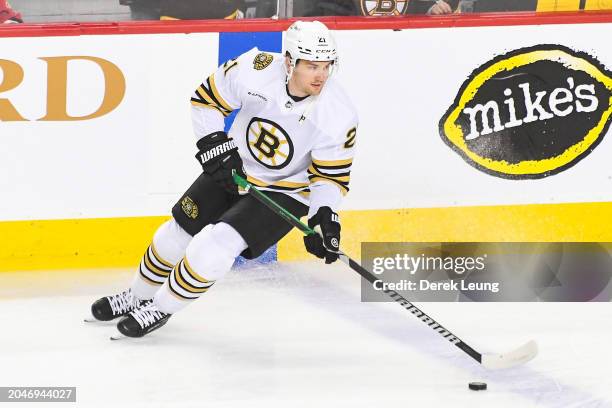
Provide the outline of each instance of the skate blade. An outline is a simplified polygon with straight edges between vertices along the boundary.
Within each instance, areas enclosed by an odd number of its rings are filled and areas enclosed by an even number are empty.
[[[119,340],[127,338],[128,337],[118,332],[111,336],[110,335],[110,340],[113,341]]]
[[[88,324],[105,325],[115,325],[116,323],[117,322],[112,320],[106,321],[98,320],[93,317],[93,316],[89,316],[85,318],[84,317],[83,322]]]

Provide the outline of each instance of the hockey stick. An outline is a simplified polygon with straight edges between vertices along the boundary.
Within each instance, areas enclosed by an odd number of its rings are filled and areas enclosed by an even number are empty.
[[[383,290],[389,297],[409,311],[434,330],[471,357],[487,369],[499,369],[508,368],[526,363],[535,357],[538,351],[537,343],[532,340],[512,351],[502,354],[482,354],[468,345],[398,293],[392,290]],[[235,183],[246,190],[249,194],[306,235],[319,233],[303,223],[296,217],[264,194],[243,178],[234,172],[233,175]],[[372,284],[379,279],[343,252],[338,250],[339,259]]]

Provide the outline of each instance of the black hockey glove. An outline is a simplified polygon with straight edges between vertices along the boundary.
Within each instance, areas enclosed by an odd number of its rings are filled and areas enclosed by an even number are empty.
[[[203,172],[211,176],[216,183],[232,194],[238,194],[238,187],[235,183],[232,176],[232,170],[236,170],[241,177],[246,178],[243,168],[242,160],[239,155],[238,150],[233,140],[229,138],[225,132],[215,132],[200,139],[197,143],[199,151],[195,156],[202,166]]]
[[[340,234],[341,228],[339,221],[338,215],[332,211],[330,207],[325,206],[320,208],[315,215],[308,220],[308,226],[313,229],[319,225],[323,238],[319,234],[315,234],[304,236],[305,247],[308,252],[322,259],[324,258],[327,265],[338,260],[338,254],[328,250],[339,251]]]

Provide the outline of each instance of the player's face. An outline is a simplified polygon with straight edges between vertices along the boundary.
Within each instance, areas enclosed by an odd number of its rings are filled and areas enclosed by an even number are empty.
[[[316,62],[308,61],[304,60],[300,60],[295,68],[289,84],[290,86],[290,91],[295,92],[294,96],[319,95],[328,79],[332,65],[332,61]]]

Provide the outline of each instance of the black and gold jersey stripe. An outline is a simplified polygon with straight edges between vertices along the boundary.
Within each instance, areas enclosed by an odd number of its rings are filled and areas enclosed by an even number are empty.
[[[309,192],[309,183],[303,183],[284,181],[269,183],[263,181],[247,175],[247,181],[254,185],[258,187],[280,192]]]
[[[346,169],[351,167],[353,160],[351,157],[350,159],[334,160],[322,160],[312,159],[312,163],[318,167],[326,168],[331,169]]]
[[[311,166],[307,170],[309,180],[311,184],[320,181],[332,182],[340,187],[344,195],[349,191],[350,170],[352,163],[352,159],[329,161],[314,160],[313,158]]]
[[[215,82],[214,73],[209,78],[196,89],[191,99],[192,105],[205,107],[219,111],[225,118],[234,110],[221,96],[216,86]]]

